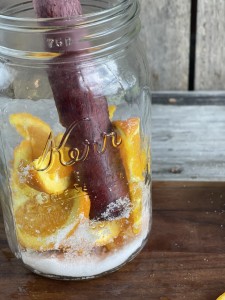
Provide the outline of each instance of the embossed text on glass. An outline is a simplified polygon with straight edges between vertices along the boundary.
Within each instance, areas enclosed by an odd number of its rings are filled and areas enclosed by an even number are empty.
[[[99,154],[103,154],[106,150],[107,144],[107,140],[110,139],[113,147],[119,147],[122,142],[122,138],[118,138],[117,132],[113,131],[109,133],[102,132],[102,141],[101,145],[96,141],[91,142],[87,139],[83,141],[84,148],[82,150],[77,148],[72,148],[68,149],[68,160],[66,161],[63,153],[65,150],[65,146],[69,137],[70,137],[71,133],[79,123],[83,121],[87,122],[91,120],[89,118],[85,118],[78,122],[73,122],[68,128],[64,134],[58,146],[55,145],[52,131],[49,135],[44,149],[42,154],[38,160],[37,164],[35,168],[38,171],[45,171],[49,169],[51,165],[52,161],[53,153],[58,153],[60,163],[64,166],[70,166],[80,161],[84,161],[88,156],[91,146],[93,147],[93,151]]]

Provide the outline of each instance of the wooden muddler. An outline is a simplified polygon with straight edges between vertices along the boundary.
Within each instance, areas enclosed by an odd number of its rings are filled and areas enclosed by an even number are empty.
[[[51,32],[46,34],[45,38],[52,47],[53,51],[57,51],[54,47],[55,40],[63,41],[60,48],[61,55],[57,58],[53,59],[53,63],[49,64],[48,73],[49,80],[58,112],[61,124],[67,129],[73,124],[77,124],[74,129],[70,134],[67,143],[71,149],[77,148],[82,152],[84,148],[84,142],[89,143],[89,151],[85,160],[74,163],[74,170],[76,185],[80,186],[86,189],[91,201],[90,218],[98,220],[110,220],[124,215],[130,207],[129,192],[125,171],[120,155],[119,148],[114,146],[111,138],[107,138],[105,150],[100,154],[96,150],[99,143],[99,150],[103,144],[104,138],[104,134],[108,134],[114,131],[112,124],[109,118],[108,105],[106,99],[103,95],[94,95],[92,87],[100,87],[96,90],[101,90],[100,83],[100,78],[96,75],[94,66],[85,67],[81,64],[77,62],[77,46],[75,33],[68,38],[65,32],[59,30],[54,33],[54,40]],[[82,12],[79,0],[33,0],[33,4],[38,18],[52,18],[78,16]],[[69,41],[69,52],[67,46],[65,41]],[[60,63],[60,61],[66,61],[66,63]],[[76,30],[76,35],[80,33]]]

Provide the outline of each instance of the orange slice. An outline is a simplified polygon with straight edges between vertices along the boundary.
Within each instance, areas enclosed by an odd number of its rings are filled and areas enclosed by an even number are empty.
[[[30,186],[34,188],[39,191],[45,192],[50,194],[55,193],[61,193],[67,189],[72,185],[72,178],[73,166],[66,166],[62,165],[60,161],[58,152],[54,152],[50,155],[50,151],[40,165],[38,162],[40,158],[36,160],[30,164],[30,169],[27,178],[26,183]],[[45,169],[49,162],[50,162],[49,168]],[[43,166],[43,171],[42,169]]]
[[[30,141],[26,140],[24,140],[15,148],[14,152],[14,156],[13,165],[14,170],[17,170],[22,162],[25,164],[29,164],[32,160],[33,158],[32,154],[32,150],[31,146]]]
[[[118,132],[122,139],[122,143],[119,147],[121,155],[124,165],[128,181],[138,182],[143,181],[144,177],[143,175],[145,167],[146,162],[146,158],[141,148],[140,125],[140,118],[131,118],[125,121],[114,121],[113,124]]]
[[[144,172],[146,167],[147,161],[147,156],[145,152],[141,147],[140,124],[140,118],[131,118],[124,121],[114,121],[113,124],[122,139],[122,142],[119,148],[125,169],[128,181],[131,201],[133,206],[130,216],[130,220],[132,224],[132,227],[134,234],[138,234],[141,229],[142,203],[142,187],[144,183]]]
[[[21,136],[27,140],[29,140],[31,144],[33,160],[39,157],[42,153],[45,146],[48,138],[51,131],[51,129],[49,125],[40,119],[28,113],[18,113],[14,114],[11,114],[9,120],[11,125],[15,127],[17,131]]]
[[[25,168],[22,174],[19,170],[19,169],[28,165],[32,159],[32,150],[30,142],[28,140],[24,140],[15,148],[14,153],[13,167],[11,179],[11,185],[13,204],[14,209],[16,209],[21,205],[31,198],[37,195],[39,192],[29,187],[26,183],[26,178],[28,173],[28,169]]]
[[[124,223],[124,226],[122,230],[118,236],[110,243],[106,245],[106,247],[109,251],[118,249],[124,245],[126,245],[129,241],[133,240],[134,236],[134,231],[133,233],[132,227],[131,227],[129,222],[125,222],[127,223]]]
[[[223,294],[219,296],[216,300],[225,300],[225,293],[223,293]]]
[[[81,191],[75,190],[69,190],[60,195],[50,195],[42,193],[31,199],[21,206],[15,211],[15,217],[17,234],[20,244],[25,248],[42,251],[47,250],[60,249],[61,241],[73,234],[80,221],[84,217],[88,217],[90,209],[90,199]]]
[[[109,115],[110,120],[112,120],[113,117],[116,110],[116,106],[115,105],[111,105],[108,107]]]
[[[72,177],[72,173],[74,169],[74,166],[69,166],[63,165],[70,160],[68,153],[70,148],[64,146],[60,151],[56,151],[56,146],[55,149],[49,149],[49,150],[45,157],[42,155],[37,159],[33,161],[30,165],[31,169],[29,173],[30,176],[28,177],[27,184],[36,189],[50,194],[53,193],[61,193],[70,187],[71,187],[73,182]],[[54,145],[59,145],[63,137],[63,134],[58,134],[53,141]]]
[[[68,166],[64,166],[60,163],[59,154],[57,151],[51,153],[51,148],[45,158],[41,160],[51,129],[48,124],[36,117],[26,113],[10,114],[10,122],[16,129],[25,139],[16,149],[14,155],[14,173],[16,171],[21,179],[29,186],[39,191],[49,193],[61,193],[70,187],[72,183],[71,175],[74,168]],[[63,157],[65,157],[68,151],[65,146],[61,151]],[[64,135],[60,134],[55,139],[57,142]],[[47,165],[51,162],[48,169],[44,170]],[[42,164],[37,164],[40,160]]]
[[[66,238],[62,241],[61,245],[61,249],[65,251],[74,251],[80,254],[87,253],[97,247],[107,246],[114,242],[122,231],[124,227],[124,220],[104,221],[97,221],[93,222],[88,219],[83,218],[80,223],[78,227]]]
[[[24,140],[15,148],[14,153],[13,171],[11,181],[13,204],[15,215],[16,226],[18,238],[21,245],[26,248],[30,248],[36,250],[48,250],[57,248],[57,237],[63,230],[65,238],[74,232],[79,222],[79,217],[80,215],[88,217],[90,208],[90,200],[83,192],[75,190],[76,189],[67,191],[60,195],[55,194],[51,195],[46,193],[42,193],[34,189],[27,185],[27,181],[32,178],[30,171],[30,162],[32,158],[32,151],[30,141]]]
[[[134,233],[134,234],[138,234],[141,230],[142,224],[142,202],[143,184],[134,182],[133,182],[129,184],[130,194],[131,199],[133,207],[130,215],[130,220],[132,224],[132,229]]]
[[[116,239],[117,237],[123,228],[124,224],[124,220],[120,219],[122,220],[104,221],[92,222],[89,228],[89,233],[92,234],[92,235],[95,240],[95,246],[104,246],[114,241],[115,237]]]

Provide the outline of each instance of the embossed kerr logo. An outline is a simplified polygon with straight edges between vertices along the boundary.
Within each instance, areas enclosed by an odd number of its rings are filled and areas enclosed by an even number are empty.
[[[83,141],[83,149],[73,148],[68,148],[68,160],[65,160],[65,147],[68,140],[72,132],[80,122],[87,122],[91,120],[89,118],[85,118],[78,122],[73,122],[68,128],[64,134],[58,146],[55,145],[55,143],[52,132],[50,132],[49,136],[42,154],[38,160],[36,168],[37,171],[45,171],[49,169],[51,165],[53,157],[53,153],[58,153],[60,163],[64,166],[70,166],[80,161],[84,161],[87,157],[92,148],[94,152],[100,155],[106,151],[107,145],[107,140],[110,139],[112,146],[116,148],[120,146],[122,142],[122,139],[118,137],[117,133],[114,131],[107,133],[104,132],[101,134],[102,138],[102,143],[95,141],[91,142],[87,139]]]

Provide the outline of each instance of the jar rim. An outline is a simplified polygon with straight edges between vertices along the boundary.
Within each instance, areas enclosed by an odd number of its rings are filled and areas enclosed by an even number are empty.
[[[95,56],[103,56],[113,52],[120,48],[124,48],[129,42],[135,38],[140,30],[140,24],[139,13],[140,9],[138,0],[115,0],[116,5],[111,8],[107,8],[106,1],[100,0],[83,0],[82,4],[84,8],[88,13],[74,17],[62,18],[24,18],[7,15],[7,8],[4,15],[0,15],[0,54],[7,58],[31,60],[42,63],[51,60],[59,55],[62,59],[61,53],[66,53],[66,56],[76,53],[77,59],[88,59]],[[33,9],[32,0],[28,0],[12,7],[8,9],[8,13],[16,14],[33,13]],[[100,11],[95,11],[96,7]],[[3,9],[0,13],[4,13]]]
[[[19,4],[7,7],[0,10],[0,27],[5,25],[9,25],[11,29],[15,27],[15,29],[19,27],[20,28],[27,28],[38,29],[40,26],[42,29],[54,27],[56,24],[59,28],[59,24],[63,24],[63,28],[71,25],[76,26],[88,26],[88,24],[101,22],[104,20],[117,16],[126,9],[133,3],[137,0],[118,0],[118,4],[109,8],[89,13],[85,13],[81,15],[77,16],[64,17],[50,18],[24,17],[17,17],[6,14],[8,11],[8,13],[15,7],[17,8],[25,4],[27,5],[32,3],[32,0],[28,0]]]

